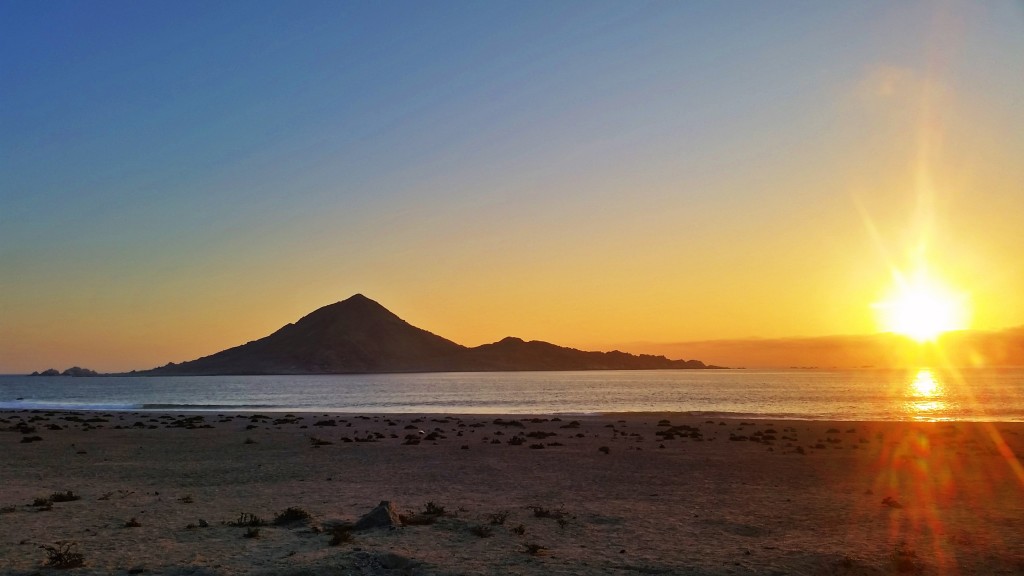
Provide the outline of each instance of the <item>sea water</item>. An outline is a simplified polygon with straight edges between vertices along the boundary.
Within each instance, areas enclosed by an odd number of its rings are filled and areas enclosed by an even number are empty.
[[[85,377],[0,376],[0,409],[144,410],[165,411],[252,411],[293,412],[516,414],[576,414],[630,412],[682,412],[696,415],[751,418],[838,420],[951,420],[1024,421],[1024,368],[945,370],[923,368],[911,370],[694,370],[440,373],[290,376],[124,377]]]

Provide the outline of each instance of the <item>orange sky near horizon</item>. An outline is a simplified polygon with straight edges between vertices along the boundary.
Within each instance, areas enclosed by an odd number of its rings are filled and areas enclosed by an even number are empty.
[[[191,64],[168,51],[173,38],[127,33],[114,53],[97,44],[106,23],[69,19],[84,36],[61,46],[55,30],[3,43],[4,71],[58,64],[24,62],[34,41],[58,51],[87,43],[82,66],[51,69],[53,86],[7,88],[0,96],[4,130],[0,217],[0,374],[82,365],[102,371],[142,369],[203,356],[262,337],[322,306],[362,292],[412,324],[467,346],[492,342],[510,335],[584,349],[655,352],[677,342],[872,334],[883,330],[876,307],[894,285],[894,274],[921,268],[969,301],[969,328],[995,330],[1024,325],[1024,112],[1024,61],[1009,54],[1024,54],[1024,13],[1011,4],[952,3],[799,8],[785,4],[766,21],[763,14],[665,5],[629,8],[612,4],[555,16],[528,2],[513,17],[482,5],[455,20],[410,18],[408,31],[436,53],[412,42],[365,47],[371,66],[345,61],[349,45],[307,54],[305,38],[256,9],[244,23],[279,41],[270,57],[229,56],[245,38],[216,36],[236,16],[223,6],[203,30],[172,23],[210,54],[224,54],[222,83],[163,99],[144,93],[118,93],[119,107],[140,112],[135,118],[54,96],[58,88],[92,86],[89,70],[118,85],[149,86],[151,64],[171,75]],[[285,73],[298,88],[278,95],[247,81]],[[285,17],[321,22],[322,44],[344,19],[295,11]],[[67,130],[29,121],[45,114],[67,119]],[[443,40],[463,34],[479,61]],[[380,16],[368,7],[355,18],[371,28]],[[205,108],[224,105],[225,115],[196,118]],[[112,157],[87,156],[109,144]],[[139,30],[157,21],[140,12]],[[267,135],[247,132],[254,121]]]

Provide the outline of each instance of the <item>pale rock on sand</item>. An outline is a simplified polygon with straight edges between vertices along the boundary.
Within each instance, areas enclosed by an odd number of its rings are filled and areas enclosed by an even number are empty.
[[[396,528],[402,525],[399,515],[393,504],[389,501],[381,501],[379,505],[362,517],[354,524],[353,529],[358,531],[376,528]]]

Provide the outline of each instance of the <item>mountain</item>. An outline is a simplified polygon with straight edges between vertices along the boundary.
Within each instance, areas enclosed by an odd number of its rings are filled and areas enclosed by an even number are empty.
[[[323,307],[261,339],[185,363],[167,365],[149,372],[163,374],[279,374],[403,372],[429,370],[442,358],[449,357],[465,349],[460,345],[410,325],[373,300],[358,294],[346,300]]]
[[[709,368],[699,361],[670,360],[662,356],[634,355],[622,352],[588,352],[537,341],[526,342],[517,338],[506,338],[498,342],[473,348],[466,347],[409,324],[373,300],[358,294],[343,301],[323,307],[263,338],[198,359],[135,373],[145,375],[242,375],[275,374],[384,373],[397,372],[560,370]]]

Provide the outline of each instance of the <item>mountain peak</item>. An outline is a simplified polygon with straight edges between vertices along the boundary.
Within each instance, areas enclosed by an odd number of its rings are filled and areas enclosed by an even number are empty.
[[[335,303],[334,306],[350,308],[371,308],[383,310],[386,310],[381,304],[359,293],[357,293],[344,300]]]
[[[296,324],[307,324],[311,322],[350,323],[359,324],[383,322],[394,322],[405,323],[379,303],[361,294],[356,294],[346,299],[317,309],[300,319]]]

